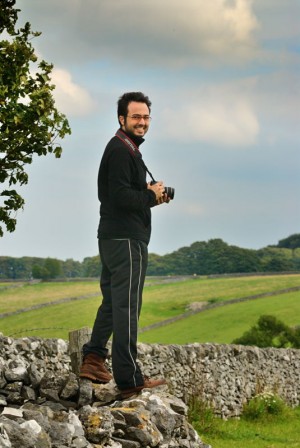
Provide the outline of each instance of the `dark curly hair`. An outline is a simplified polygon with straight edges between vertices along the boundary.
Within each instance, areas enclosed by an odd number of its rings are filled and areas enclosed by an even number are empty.
[[[117,113],[119,118],[120,115],[126,117],[128,112],[128,106],[131,101],[138,102],[144,103],[148,106],[149,110],[149,114],[151,111],[151,104],[152,104],[148,97],[141,92],[127,92],[122,95],[119,99],[117,104],[118,106]]]

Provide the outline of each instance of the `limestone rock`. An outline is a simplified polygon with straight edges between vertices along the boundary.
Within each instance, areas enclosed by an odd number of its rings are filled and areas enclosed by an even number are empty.
[[[175,448],[211,448],[204,444],[187,420],[188,406],[192,398],[199,398],[214,406],[215,415],[226,418],[239,416],[244,403],[254,395],[258,387],[262,390],[276,388],[277,393],[291,406],[298,406],[300,402],[300,351],[289,349],[262,349],[232,345],[205,344],[171,345],[167,346],[139,344],[139,362],[144,373],[150,376],[162,375],[167,379],[167,386],[143,391],[137,397],[120,402],[118,389],[113,381],[106,385],[95,385],[87,380],[80,380],[72,373],[68,345],[64,340],[56,339],[27,338],[19,339],[7,338],[0,334],[0,448],[138,448],[142,447]]]

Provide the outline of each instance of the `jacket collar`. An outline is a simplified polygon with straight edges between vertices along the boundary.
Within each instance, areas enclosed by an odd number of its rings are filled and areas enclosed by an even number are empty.
[[[120,127],[121,132],[122,132],[130,138],[138,148],[145,140],[143,137],[135,136],[134,134],[127,132],[126,132],[121,128]]]

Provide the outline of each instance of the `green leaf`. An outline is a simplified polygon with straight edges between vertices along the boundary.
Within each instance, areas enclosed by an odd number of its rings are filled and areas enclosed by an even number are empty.
[[[0,152],[4,155],[1,159],[0,182],[17,187],[28,182],[28,175],[26,171],[26,165],[32,163],[33,155],[43,156],[53,152],[56,158],[61,157],[62,147],[55,139],[62,139],[71,132],[67,118],[57,110],[52,92],[55,87],[52,83],[51,78],[52,65],[43,60],[38,61],[31,42],[33,38],[37,38],[41,33],[32,31],[29,21],[20,29],[15,28],[19,10],[15,8],[15,0],[1,2],[0,13],[0,32],[5,31],[11,36],[10,40],[0,40]],[[14,231],[16,224],[15,212],[24,206],[24,199],[14,190],[4,190],[0,195],[6,197],[5,206],[0,208],[0,222],[6,226],[7,231]],[[32,75],[31,68],[34,61],[38,62],[38,72]],[[0,226],[0,236],[3,235],[3,227]],[[24,97],[28,100],[24,103]]]

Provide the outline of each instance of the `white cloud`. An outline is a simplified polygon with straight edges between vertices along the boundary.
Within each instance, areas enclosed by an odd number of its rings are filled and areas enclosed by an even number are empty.
[[[71,75],[67,70],[57,68],[52,71],[52,80],[56,87],[54,91],[54,96],[58,107],[61,111],[70,116],[81,116],[86,115],[93,111],[95,107],[95,103],[88,91],[74,82]]]
[[[176,98],[177,109],[166,108],[162,112],[161,122],[162,127],[165,131],[164,136],[182,142],[194,142],[203,141],[222,146],[243,147],[255,144],[260,128],[258,119],[252,102],[250,93],[243,92],[247,86],[245,82],[235,86],[222,86],[206,87],[201,91],[194,91],[192,94],[187,91],[183,92],[181,99]],[[248,90],[251,89],[251,79],[248,85]]]
[[[213,2],[206,2],[205,0],[201,2],[196,2],[200,7],[198,11],[192,19],[193,27],[194,31],[191,33],[188,28],[185,31],[185,36],[190,40],[198,41],[198,47],[201,52],[207,55],[219,58],[222,60],[229,58],[231,60],[238,57],[243,59],[253,56],[255,48],[254,32],[258,26],[258,22],[252,10],[252,0],[236,0],[229,2],[225,0],[217,0]]]
[[[134,0],[113,1],[109,0],[71,0],[43,2],[38,13],[34,0],[29,0],[26,4],[26,11],[32,17],[39,15],[38,25],[45,34],[52,33],[55,15],[55,24],[57,44],[53,45],[53,41],[45,44],[54,56],[63,52],[65,58],[91,58],[97,51],[97,57],[131,64],[133,59],[148,65],[153,63],[182,65],[190,62],[198,64],[209,61],[244,59],[252,56],[255,48],[254,33],[258,25],[252,6],[252,0],[186,0],[183,5],[182,0],[151,0],[146,1]],[[41,9],[46,20],[41,24]]]

